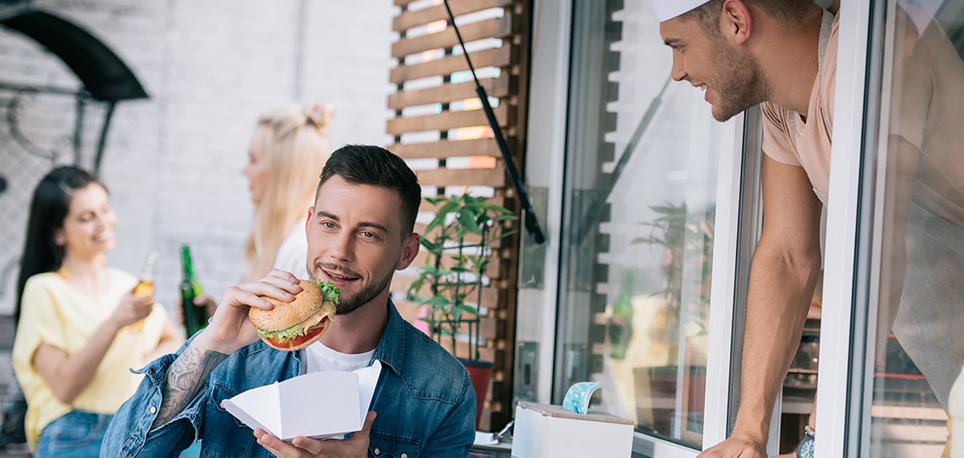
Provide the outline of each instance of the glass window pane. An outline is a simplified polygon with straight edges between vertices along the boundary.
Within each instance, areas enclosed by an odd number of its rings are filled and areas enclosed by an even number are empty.
[[[559,403],[572,383],[589,380],[600,381],[603,387],[594,403],[606,411],[635,420],[636,430],[700,448],[702,435],[709,302],[716,199],[716,181],[721,125],[713,120],[702,93],[687,85],[669,81],[671,54],[659,38],[658,26],[648,0],[575,0],[566,163],[565,205],[557,359],[553,401]]]
[[[862,262],[870,262],[871,279],[870,294],[871,311],[876,306],[876,323],[868,333],[868,379],[870,393],[864,397],[869,421],[864,422],[862,457],[941,457],[947,434],[947,411],[961,418],[954,425],[964,427],[964,379],[959,379],[964,359],[964,233],[964,63],[960,58],[964,51],[964,8],[960,2],[928,1],[888,1],[885,26],[878,39],[883,55],[883,73],[880,77],[880,109],[870,134],[879,146],[865,158],[873,163],[876,183],[873,193],[862,200],[872,207],[872,248]],[[964,442],[964,430],[953,439]]]

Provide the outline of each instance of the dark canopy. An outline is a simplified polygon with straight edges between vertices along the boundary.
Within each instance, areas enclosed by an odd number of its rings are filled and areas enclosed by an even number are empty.
[[[59,57],[78,77],[84,83],[84,88],[94,99],[110,102],[148,97],[146,93],[130,69],[105,45],[86,31],[74,24],[51,14],[30,8],[25,8],[18,13],[0,20],[0,24],[18,31],[31,38]]]

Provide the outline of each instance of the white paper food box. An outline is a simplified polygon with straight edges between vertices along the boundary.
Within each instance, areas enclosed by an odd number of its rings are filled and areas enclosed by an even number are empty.
[[[372,400],[381,369],[380,363],[376,360],[372,366],[353,372],[319,372],[307,374],[246,391],[222,402],[222,407],[253,429],[260,428],[280,439],[287,441],[299,436],[314,438],[330,438],[361,430]]]
[[[582,415],[566,410],[561,407],[520,401],[515,409],[515,422],[511,454],[512,458],[583,458],[588,457],[611,458],[631,458],[634,424],[629,420],[611,415],[593,413]]]

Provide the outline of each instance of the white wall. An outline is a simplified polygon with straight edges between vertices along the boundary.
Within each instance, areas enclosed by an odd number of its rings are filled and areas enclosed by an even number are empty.
[[[246,160],[249,137],[258,113],[311,99],[336,103],[335,121],[330,132],[333,148],[346,143],[388,144],[391,138],[385,134],[386,96],[392,90],[387,78],[390,67],[391,21],[396,9],[390,0],[339,1],[331,0],[291,0],[264,2],[249,0],[170,0],[158,1],[112,0],[43,0],[33,5],[76,23],[102,41],[132,68],[151,99],[119,103],[108,139],[101,177],[109,188],[118,219],[117,248],[108,256],[111,265],[136,273],[146,253],[153,248],[162,253],[156,270],[157,299],[170,306],[179,280],[178,245],[188,242],[194,253],[197,273],[205,289],[216,298],[242,274],[243,243],[250,227],[251,210],[245,178],[239,173]],[[29,103],[19,117],[31,141],[62,153],[55,161],[30,156],[6,135],[4,121],[0,121],[0,173],[10,181],[10,188],[0,196],[0,268],[11,263],[22,247],[30,191],[53,163],[72,163],[74,154],[64,136],[70,135],[75,119],[71,100],[46,96]],[[0,28],[0,82],[78,88],[80,83],[58,59],[16,32]],[[15,267],[3,279],[0,313],[10,313]],[[87,141],[96,137],[96,125],[85,129]],[[10,96],[0,92],[0,105]],[[100,123],[98,114],[87,118]]]

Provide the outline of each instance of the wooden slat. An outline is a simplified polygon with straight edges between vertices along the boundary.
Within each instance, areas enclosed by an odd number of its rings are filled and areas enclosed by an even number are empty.
[[[420,212],[430,212],[435,213],[436,207],[424,199],[422,199],[418,210]],[[505,198],[502,196],[496,196],[486,200],[487,203],[494,205],[501,206],[505,207]],[[422,224],[416,224],[416,232],[423,233],[426,225]]]
[[[502,18],[486,19],[459,27],[466,42],[495,38],[502,42],[502,47],[472,52],[471,59],[476,68],[499,68],[501,77],[482,80],[489,95],[500,100],[496,115],[503,132],[507,134],[510,151],[521,154],[526,129],[525,118],[527,99],[529,32],[524,26],[530,22],[532,3],[521,0],[450,0],[455,14],[461,17],[472,12],[488,10],[478,16],[505,12]],[[390,81],[400,89],[387,98],[387,106],[400,113],[410,107],[428,107],[476,98],[474,83],[448,84],[448,75],[469,70],[463,55],[445,55],[428,62],[420,62],[421,52],[441,49],[448,53],[458,43],[452,27],[428,35],[416,36],[414,29],[448,18],[445,7],[437,2],[421,2],[410,12],[413,0],[393,0],[402,9],[392,26],[402,37],[392,47],[392,56],[399,61],[399,66],[390,72]],[[490,312],[480,320],[480,333],[486,341],[480,350],[482,359],[494,362],[493,380],[483,410],[482,430],[492,427],[502,428],[511,416],[514,320],[517,308],[518,235],[494,246],[494,254],[486,273],[491,279],[490,286],[483,288],[481,302]],[[503,161],[496,159],[497,169],[455,169],[441,168],[416,172],[423,185],[445,187],[480,185],[493,187],[501,205],[517,206],[505,174]],[[393,145],[389,148],[404,159],[445,159],[455,157],[483,156],[501,158],[501,153],[493,139],[456,140],[442,139],[437,142]],[[397,138],[405,133],[441,131],[464,127],[488,126],[483,111],[475,110],[404,117],[400,116],[388,121],[386,131]],[[468,356],[466,343],[443,339],[442,346],[460,357]],[[406,82],[435,77],[443,82],[405,92]],[[398,275],[393,280],[392,291],[405,290],[414,278],[410,275]],[[398,305],[407,318],[414,319],[418,311],[417,303],[402,301]],[[413,264],[423,264],[429,253],[421,250]],[[423,202],[419,211],[432,214],[436,208]],[[506,228],[517,232],[521,228],[517,221],[510,221]],[[433,57],[441,55],[437,50],[424,54]],[[416,230],[423,233],[426,225],[417,225]]]
[[[464,242],[468,244],[474,244],[480,242],[480,236],[473,234],[467,234],[464,238]],[[414,231],[420,235],[424,236],[427,225],[423,224],[416,224]],[[497,240],[490,244],[489,247],[494,248],[501,248],[501,240]],[[434,228],[429,236],[435,236],[441,230],[438,228]],[[511,229],[507,227],[507,231]]]
[[[460,54],[448,56],[427,62],[408,65],[401,65],[391,70],[389,79],[391,83],[397,84],[407,81],[434,76],[447,75],[460,71],[467,71],[468,67],[464,56]],[[475,69],[489,67],[505,68],[511,65],[513,55],[518,52],[515,47],[505,44],[502,47],[482,50],[468,53]]]
[[[405,12],[394,18],[393,23],[393,31],[402,32],[410,28],[441,20],[448,20],[449,17],[444,4],[434,6],[415,11]],[[454,0],[449,2],[452,13],[456,17],[474,12],[511,5],[513,0]]]
[[[474,81],[470,81],[456,84],[446,83],[442,85],[425,89],[409,91],[399,91],[388,96],[388,107],[397,110],[407,107],[443,103],[449,103],[454,101],[478,98]],[[478,80],[489,96],[499,98],[509,96],[511,76],[506,73],[496,78],[485,78]]]
[[[413,301],[400,301],[395,303],[400,315],[405,319],[411,323],[416,323],[421,320],[417,316],[421,305]],[[482,316],[479,322],[479,337],[491,340],[496,338],[496,329],[498,325],[496,319]],[[487,348],[480,345],[479,352],[487,352],[490,358],[495,358],[497,350],[494,348]],[[459,346],[459,356],[465,357],[467,351],[467,346]],[[467,332],[469,324],[463,322],[458,329],[459,332]],[[446,349],[451,351],[451,339],[444,337],[442,339],[446,344]],[[484,355],[482,359],[487,359]],[[465,345],[461,341],[460,344]]]
[[[482,287],[482,300],[481,305],[491,310],[495,310],[499,308],[501,302],[507,293],[503,290],[490,287]],[[396,291],[407,292],[410,285],[416,277],[406,275],[396,274],[391,283],[391,290]],[[431,294],[429,284],[424,284],[418,295],[427,297]],[[466,299],[467,302],[475,303],[477,295],[473,294],[472,297]],[[451,298],[451,293],[448,297]]]
[[[392,57],[401,59],[408,55],[429,50],[452,47],[459,43],[453,27],[448,27],[444,30],[439,32],[412,38],[403,38],[392,44]],[[465,43],[482,39],[493,38],[504,38],[512,34],[512,16],[508,15],[503,17],[484,20],[458,27]]]
[[[504,168],[499,164],[495,169],[444,169],[422,170],[415,171],[419,181],[423,186],[428,185],[432,185],[440,187],[447,186],[478,186],[503,187],[506,181]]]
[[[440,113],[422,116],[398,117],[388,120],[386,130],[389,134],[398,136],[404,133],[446,130],[465,127],[471,127],[488,126],[488,121],[483,109],[464,111],[444,111]],[[515,110],[510,112],[505,104],[492,109],[500,126],[506,126],[513,123]]]
[[[497,253],[491,257],[489,262],[486,267],[485,275],[491,279],[491,286],[495,288],[501,288],[499,281],[503,279],[499,278],[502,261],[500,257]],[[425,265],[428,254],[426,251],[420,251],[416,256],[411,265],[416,267]],[[455,261],[448,257],[442,259],[442,266],[445,268],[450,268],[454,266]]]
[[[454,157],[482,156],[501,157],[501,153],[495,140],[490,138],[462,140],[443,140],[429,143],[393,144],[386,148],[404,159],[414,159],[437,158],[442,159]],[[515,138],[506,138],[510,151],[514,150]]]
[[[487,277],[497,278],[500,272],[501,264],[501,259],[497,256],[493,256],[486,267],[485,274]],[[416,256],[411,265],[416,266],[420,266],[425,264],[428,253],[423,251]],[[442,264],[443,268],[450,268],[454,265],[454,261],[450,259],[443,259]]]

